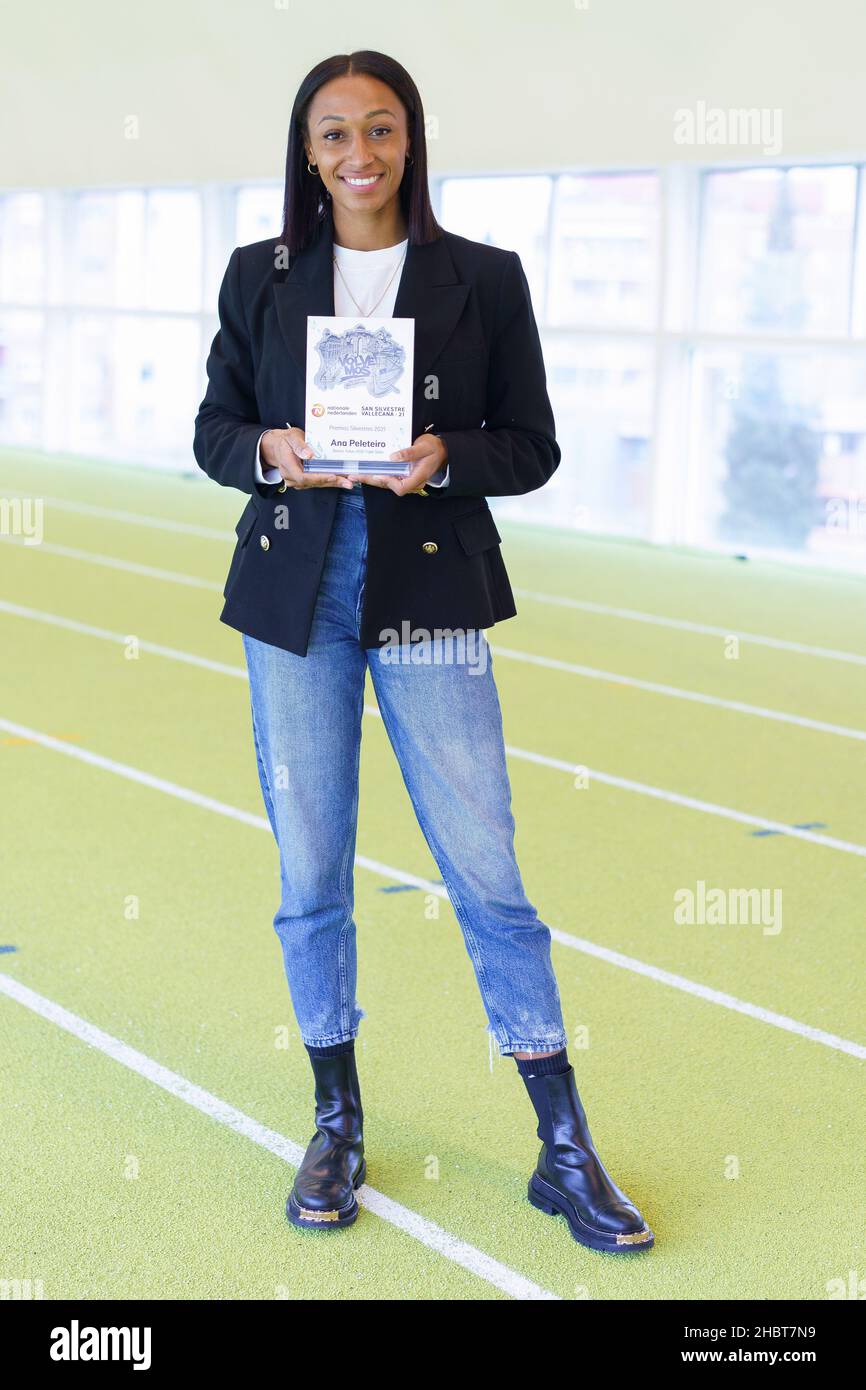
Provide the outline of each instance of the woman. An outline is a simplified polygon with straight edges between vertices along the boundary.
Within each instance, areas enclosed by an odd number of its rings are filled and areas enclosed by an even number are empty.
[[[590,1248],[615,1252],[652,1246],[653,1236],[637,1209],[608,1176],[594,1148],[571,1068],[547,929],[526,897],[517,864],[501,715],[484,628],[517,612],[486,496],[522,494],[544,485],[560,461],[537,328],[519,256],[443,231],[429,202],[423,109],[415,84],[399,62],[367,50],[322,61],[302,82],[293,107],[288,144],[282,237],[233,250],[219,295],[220,328],[207,361],[209,386],[196,420],[194,451],[200,467],[216,481],[249,494],[226,584],[222,620],[242,632],[250,683],[253,735],[264,802],[280,852],[282,897],[275,920],[291,997],[315,1080],[316,1128],[287,1200],[287,1218],[298,1227],[336,1230],[359,1214],[355,1190],[364,1180],[363,1114],[353,1045],[363,1012],[357,1002],[353,877],[364,682],[369,665],[380,711],[418,817],[460,922],[492,1032],[502,1053],[513,1055],[535,1110],[542,1147],[528,1199],[543,1212],[565,1215],[574,1238]],[[303,471],[311,450],[295,421],[304,417],[307,320],[308,314],[409,317],[415,320],[412,447],[390,457],[410,462],[409,476],[344,477]]]

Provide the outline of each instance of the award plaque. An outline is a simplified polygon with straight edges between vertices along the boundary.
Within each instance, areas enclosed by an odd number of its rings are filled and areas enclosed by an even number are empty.
[[[315,456],[303,462],[304,471],[340,474],[408,476],[412,463],[391,460],[389,455],[412,445],[412,392],[414,361],[414,318],[322,316],[308,316],[305,412],[305,437]]]

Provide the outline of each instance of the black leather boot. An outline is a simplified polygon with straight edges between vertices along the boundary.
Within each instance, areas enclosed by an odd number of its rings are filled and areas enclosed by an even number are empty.
[[[315,1079],[316,1117],[317,1130],[307,1148],[286,1204],[288,1221],[298,1227],[330,1230],[353,1223],[360,1212],[354,1190],[363,1183],[366,1171],[362,1131],[363,1117],[355,1055],[354,1049],[333,1057],[310,1057]]]
[[[546,1213],[565,1215],[574,1239],[591,1249],[616,1253],[650,1248],[655,1238],[637,1208],[607,1174],[595,1149],[575,1082],[574,1068],[570,1066],[563,1074],[523,1076],[538,1119],[537,1135],[543,1142],[536,1169],[529,1181],[528,1196],[533,1206]]]

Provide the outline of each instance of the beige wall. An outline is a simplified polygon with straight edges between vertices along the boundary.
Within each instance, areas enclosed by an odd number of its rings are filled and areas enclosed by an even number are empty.
[[[282,176],[290,101],[302,75],[326,55],[359,47],[379,48],[398,58],[412,73],[439,134],[429,143],[433,172],[516,170],[763,156],[760,146],[676,144],[673,113],[679,108],[762,108],[782,111],[782,158],[866,155],[866,3],[862,0],[536,0],[379,0],[374,6],[343,0],[311,4],[275,0],[4,0],[0,95],[0,184],[6,187],[160,183]],[[124,138],[124,123],[131,116],[139,120],[139,139]]]

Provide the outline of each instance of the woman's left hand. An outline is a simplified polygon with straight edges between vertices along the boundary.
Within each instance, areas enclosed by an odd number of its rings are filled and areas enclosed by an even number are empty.
[[[429,433],[420,434],[409,448],[392,454],[391,461],[408,461],[412,466],[410,473],[405,477],[395,477],[380,475],[341,475],[351,477],[355,481],[370,485],[388,488],[400,496],[407,493],[420,492],[432,475],[445,465],[447,458],[447,446],[441,438]]]

